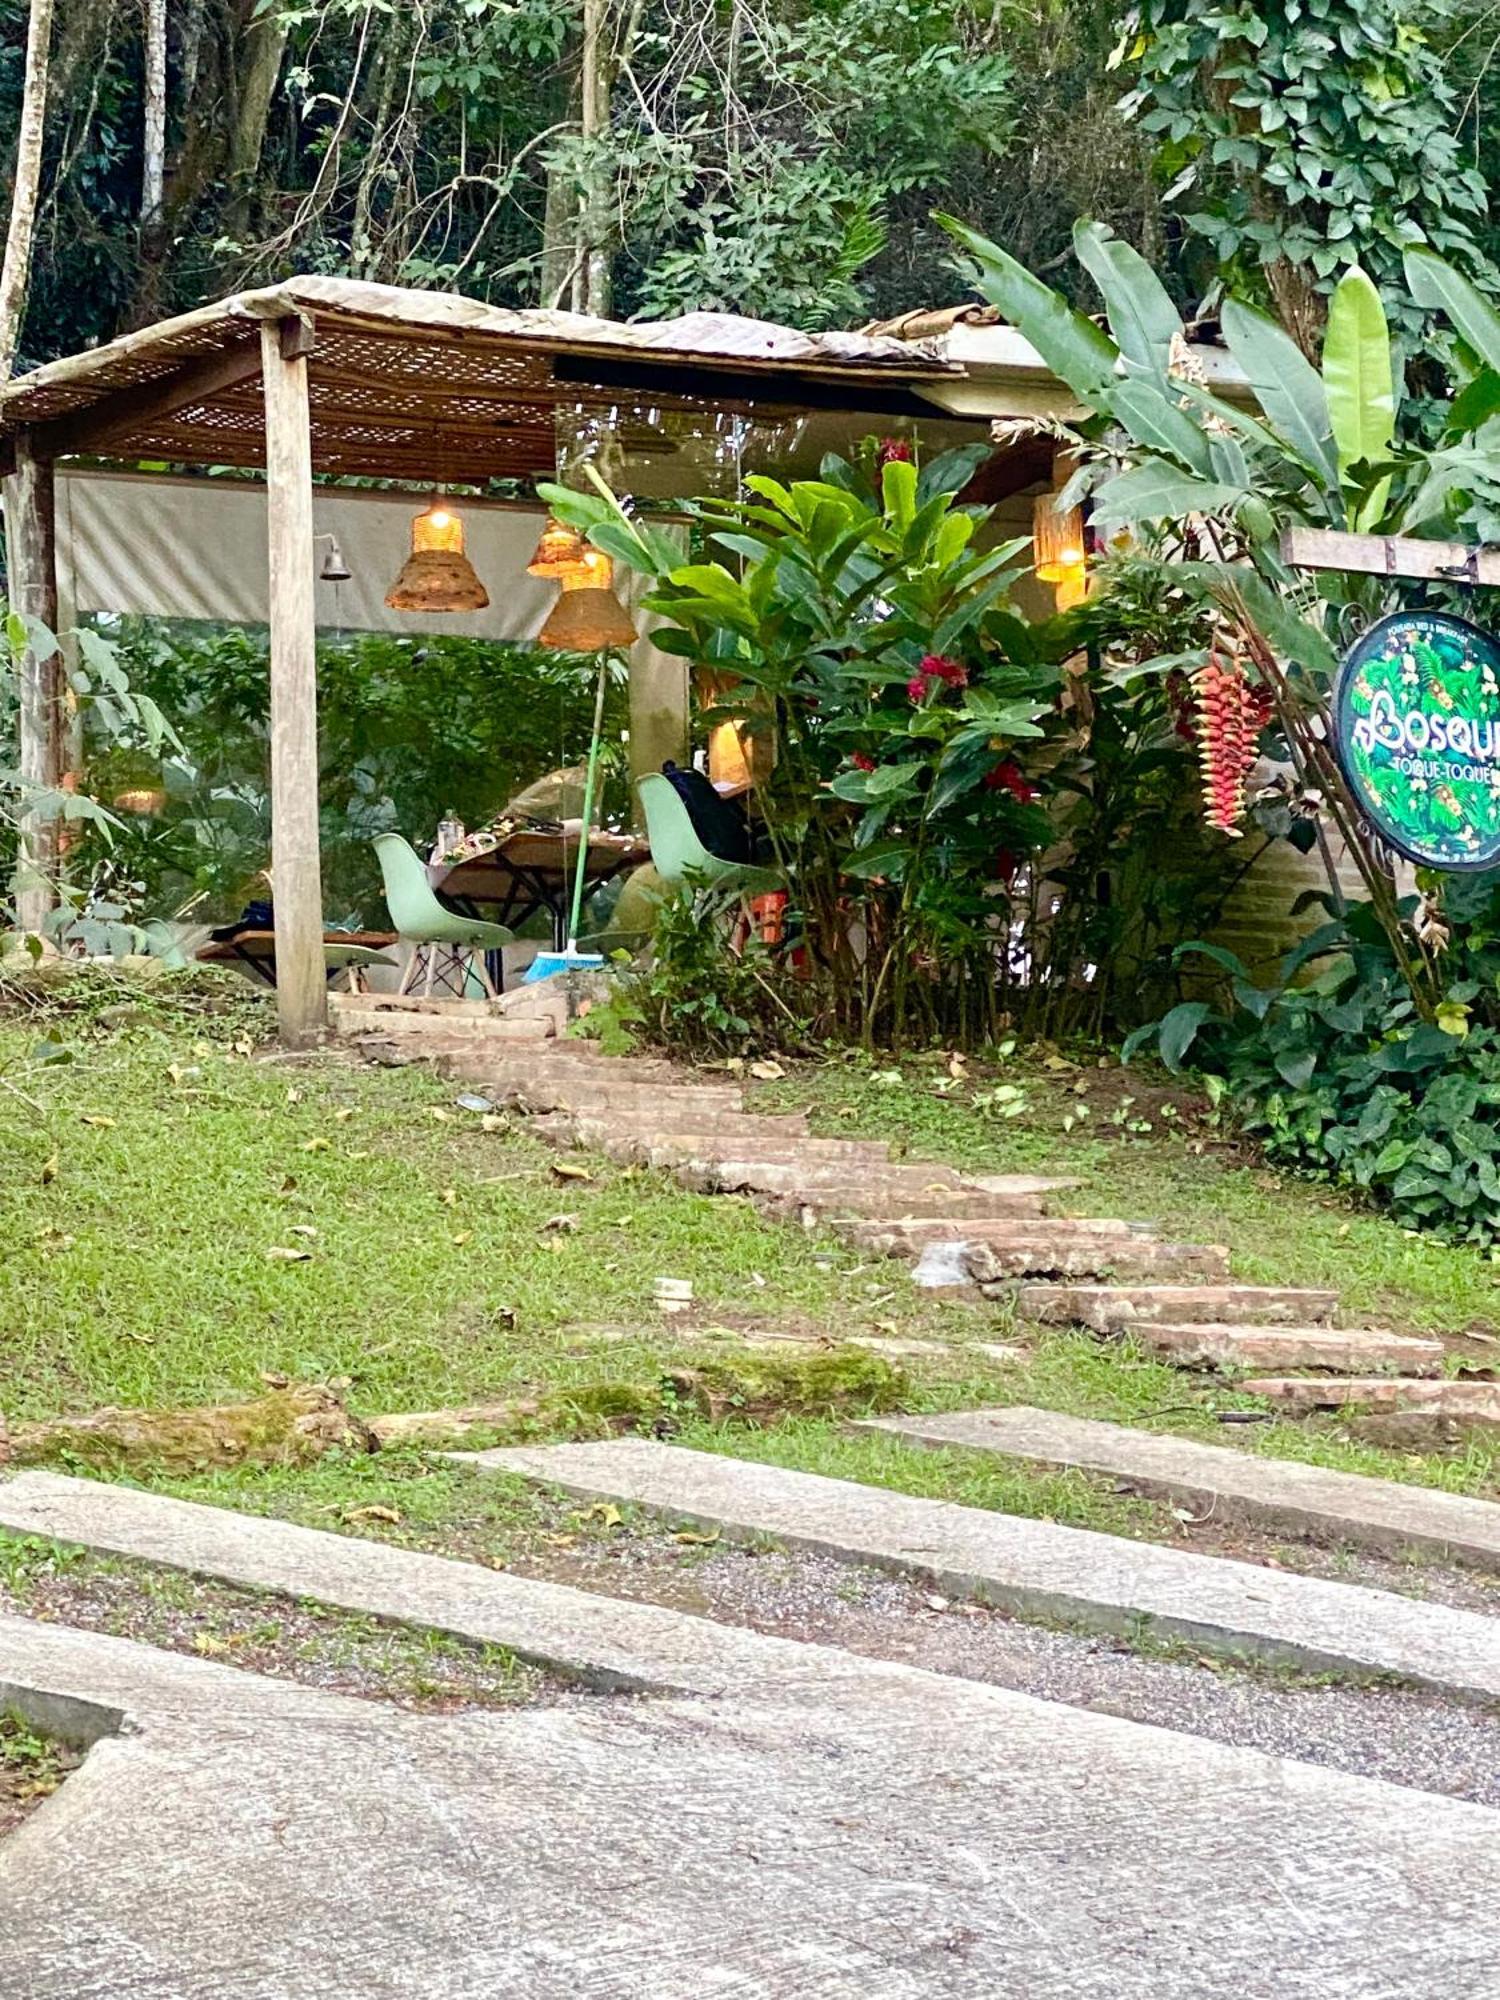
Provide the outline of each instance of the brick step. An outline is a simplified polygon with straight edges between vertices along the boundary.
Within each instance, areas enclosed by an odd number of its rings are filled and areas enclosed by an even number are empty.
[[[969,1271],[987,1297],[1012,1297],[1015,1279],[1034,1277],[1087,1278],[1124,1280],[1222,1280],[1228,1277],[1228,1251],[1222,1246],[1168,1242],[1135,1233],[1114,1237],[1071,1237],[1064,1234],[1069,1225],[1061,1219],[1007,1245],[992,1240],[976,1241],[970,1231]]]
[[[1014,1295],[1018,1316],[1045,1324],[1077,1324],[1104,1334],[1155,1321],[1266,1324],[1292,1321],[1307,1326],[1332,1318],[1339,1298],[1334,1291],[1303,1288],[1226,1285],[1064,1285],[1030,1284],[1018,1287]]]
[[[898,1162],[852,1161],[805,1155],[789,1148],[785,1158],[706,1156],[701,1165],[712,1183],[726,1190],[744,1190],[782,1197],[824,1211],[856,1216],[876,1216],[894,1213],[893,1204],[905,1204],[898,1211],[906,1217],[961,1214],[965,1218],[1038,1218],[1045,1213],[1043,1197],[1022,1179],[1015,1190],[981,1189]]]
[[[525,1017],[425,1026],[421,1029],[391,1028],[385,1016],[353,1027],[336,1023],[334,1031],[341,1039],[358,1044],[381,1043],[397,1047],[415,1058],[490,1052],[493,1061],[523,1049],[528,1061],[557,1047],[549,1021]]]
[[[616,1066],[602,1062],[552,1057],[550,1044],[534,1053],[500,1054],[465,1048],[433,1051],[433,1060],[440,1073],[456,1080],[486,1084],[496,1093],[530,1100],[566,1092],[584,1100],[605,1092],[616,1098],[634,1094],[643,1103],[658,1102],[662,1091],[704,1093],[716,1101],[741,1103],[742,1089],[731,1081],[702,1079],[693,1073],[664,1063],[648,1062]]]
[[[1436,1376],[1441,1372],[1444,1350],[1440,1342],[1378,1330],[1285,1325],[1266,1327],[1233,1323],[1181,1322],[1138,1323],[1127,1330],[1148,1349],[1181,1366],[1220,1369],[1325,1369],[1351,1374],[1374,1370],[1404,1371],[1415,1376]]]
[[[531,1121],[539,1135],[559,1142],[592,1145],[629,1157],[650,1158],[649,1163],[664,1168],[682,1166],[708,1171],[719,1159],[719,1141],[728,1124],[734,1125],[736,1155],[777,1164],[795,1160],[838,1163],[858,1171],[863,1164],[882,1165],[889,1161],[889,1149],[879,1141],[846,1142],[822,1139],[805,1134],[799,1114],[763,1121],[767,1130],[741,1133],[742,1119],[727,1120],[723,1115],[672,1111],[665,1129],[657,1130],[654,1120],[556,1112]],[[847,1148],[858,1148],[850,1160]]]
[[[941,1216],[916,1218],[900,1217],[854,1218],[837,1226],[861,1246],[880,1249],[886,1254],[917,1254],[929,1244],[958,1242],[985,1249],[1001,1249],[1016,1245],[1040,1252],[1055,1244],[1088,1245],[1096,1257],[1114,1246],[1154,1240],[1148,1233],[1134,1230],[1124,1221],[1059,1219],[1041,1227],[1041,1218],[990,1218],[946,1213]]]
[[[613,1123],[633,1122],[675,1130],[674,1120],[690,1114],[728,1122],[740,1114],[742,1102],[739,1092],[731,1087],[703,1090],[653,1083],[595,1085],[591,1082],[541,1079],[524,1087],[497,1088],[487,1073],[461,1079],[449,1071],[451,1077],[519,1109],[534,1113],[568,1112]]]
[[[1419,1412],[1500,1424],[1500,1382],[1454,1378],[1428,1379],[1382,1376],[1351,1378],[1265,1377],[1247,1379],[1241,1386],[1291,1416],[1355,1405],[1378,1412]]]

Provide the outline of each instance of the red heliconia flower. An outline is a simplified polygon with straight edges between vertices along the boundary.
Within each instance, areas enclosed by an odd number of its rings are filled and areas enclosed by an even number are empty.
[[[1021,804],[1030,804],[1040,796],[1039,789],[1027,779],[1013,760],[1007,758],[991,769],[982,780],[983,787],[993,791],[1006,790]]]
[[[877,465],[881,468],[890,463],[910,463],[914,461],[914,451],[910,441],[896,437],[887,437],[880,440],[876,454]]]
[[[930,654],[923,657],[919,665],[919,673],[929,679],[935,679],[950,687],[961,688],[968,684],[968,670],[959,662],[945,656]]]
[[[863,751],[853,751],[850,758],[851,763],[859,770],[866,773],[875,771],[876,765],[876,760]]]
[[[915,704],[919,704],[924,700],[929,682],[919,673],[912,678],[906,685],[906,691],[911,701]]]
[[[1221,659],[1216,649],[1193,678],[1200,765],[1206,823],[1234,839],[1242,836],[1246,780],[1254,762],[1258,733],[1270,716],[1265,691],[1251,687],[1237,658]]]

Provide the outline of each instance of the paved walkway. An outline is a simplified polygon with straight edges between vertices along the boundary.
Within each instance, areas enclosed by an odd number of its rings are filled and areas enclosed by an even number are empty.
[[[0,1618],[0,1686],[40,1682],[118,1709],[124,1724],[0,1850],[0,2000],[706,2000],[1163,2000],[1430,2000],[1435,1993],[1484,2000],[1500,1991],[1500,1821],[1493,1812],[918,1672],[890,1668],[843,1689],[779,1689],[756,1700],[603,1700],[596,1706],[441,1719],[262,1683],[256,1728],[243,1725],[254,1677],[111,1640]]]
[[[793,1545],[932,1579],[945,1593],[1113,1632],[1144,1629],[1228,1654],[1367,1675],[1387,1674],[1469,1700],[1500,1700],[1500,1619],[1417,1602],[1400,1596],[1092,1532],[637,1439],[605,1443],[497,1450],[471,1456],[467,1462],[533,1478],[577,1494],[637,1504],[654,1513],[746,1534],[769,1534]]]
[[[1116,1475],[1142,1493],[1214,1508],[1221,1519],[1240,1518],[1320,1539],[1388,1551],[1418,1550],[1489,1570],[1500,1570],[1500,1504],[1431,1488],[1348,1473],[1024,1406],[1011,1406],[938,1415],[869,1419],[855,1428],[889,1433],[917,1445],[974,1449],[1008,1457]]]

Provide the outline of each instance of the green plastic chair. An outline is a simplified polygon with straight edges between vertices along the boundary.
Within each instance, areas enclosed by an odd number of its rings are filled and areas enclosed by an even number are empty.
[[[445,907],[437,898],[420,857],[402,836],[391,832],[375,837],[372,843],[379,862],[390,919],[400,938],[415,946],[399,988],[400,994],[411,992],[421,967],[425,967],[424,994],[431,995],[439,952],[445,952],[449,962],[444,972],[444,984],[452,987],[452,966],[470,955],[486,996],[493,998],[496,990],[483,955],[513,941],[514,932],[502,925],[464,916]],[[467,966],[456,988],[461,997],[467,983]]]
[[[653,863],[664,881],[674,887],[686,882],[734,891],[747,898],[769,893],[785,886],[785,877],[779,869],[727,861],[708,852],[699,839],[683,801],[665,774],[648,774],[636,783],[643,808]]]

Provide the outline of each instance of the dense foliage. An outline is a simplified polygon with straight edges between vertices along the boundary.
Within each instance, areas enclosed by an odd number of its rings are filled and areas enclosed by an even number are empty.
[[[1409,1227],[1429,1229],[1455,1240],[1491,1243],[1500,1235],[1500,885],[1493,875],[1452,884],[1445,998],[1433,1021],[1421,1021],[1381,926],[1367,905],[1355,905],[1320,927],[1285,960],[1279,985],[1259,989],[1236,956],[1212,945],[1185,946],[1182,957],[1203,956],[1227,976],[1225,1007],[1200,999],[1185,1001],[1128,1042],[1126,1051],[1152,1040],[1173,1069],[1191,1061],[1227,1100],[1239,1127],[1262,1143],[1270,1157],[1365,1191]],[[1408,921],[1416,917],[1420,900],[1413,895],[1402,904]]]
[[[1394,305],[1407,306],[1400,258],[1407,244],[1419,240],[1471,269],[1482,262],[1488,199],[1485,180],[1463,142],[1459,101],[1433,32],[1446,24],[1446,0],[1417,11],[1397,0],[1143,0],[1127,18],[1123,45],[1135,83],[1123,106],[1159,144],[1158,166],[1170,180],[1168,198],[1212,247],[1215,288],[1256,291],[1263,276],[1282,321],[1310,354],[1316,350],[1330,291],[1350,262],[1363,263]],[[1416,334],[1420,317],[1407,310],[1404,331]]]
[[[360,634],[322,637],[318,651],[321,838],[325,913],[330,921],[356,917],[378,926],[385,920],[371,838],[393,828],[421,846],[445,815],[482,825],[519,789],[553,767],[578,762],[587,750],[592,712],[592,666],[541,650],[456,638]],[[119,646],[134,685],[172,716],[180,737],[179,753],[142,767],[140,751],[93,737],[88,782],[106,800],[122,786],[157,783],[167,794],[160,812],[116,815],[108,839],[93,834],[73,857],[72,872],[136,914],[165,918],[190,908],[196,919],[237,915],[270,857],[265,630],[130,621]],[[623,689],[614,689],[607,722],[617,745],[623,717]],[[623,804],[623,784],[617,772],[606,791],[606,811]]]

